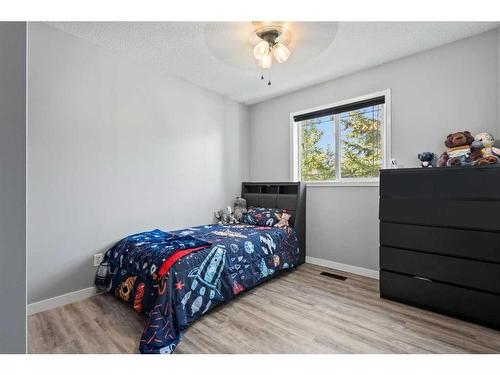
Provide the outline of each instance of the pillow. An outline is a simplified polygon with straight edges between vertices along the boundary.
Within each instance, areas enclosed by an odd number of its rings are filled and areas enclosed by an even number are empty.
[[[283,220],[283,214],[287,211],[279,208],[272,208],[252,207],[248,209],[248,212],[243,215],[242,222],[247,224],[261,226],[267,226],[271,227],[276,226],[280,222],[280,227],[288,225],[288,221],[289,215],[284,215],[286,220],[286,225]]]

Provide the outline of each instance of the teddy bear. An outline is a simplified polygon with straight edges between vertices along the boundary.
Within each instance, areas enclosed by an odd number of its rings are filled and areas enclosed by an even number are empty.
[[[438,159],[438,167],[461,165],[465,164],[467,157],[471,154],[471,149],[470,145],[473,143],[474,139],[470,132],[465,130],[466,131],[452,133],[447,136],[444,143],[447,149]]]
[[[247,213],[247,203],[245,199],[240,197],[235,198],[234,207],[234,216],[239,223],[242,219],[244,214]]]
[[[492,135],[488,133],[480,133],[475,136],[475,140],[472,144],[476,144],[477,149],[476,151],[478,156],[477,160],[477,164],[481,165],[490,164],[495,164],[500,156],[500,143],[497,141],[495,141]]]
[[[214,215],[217,220],[219,225],[237,224],[238,222],[234,216],[232,210],[230,206],[226,207],[228,208],[218,210],[214,212]]]
[[[469,131],[464,131],[462,132],[458,132],[449,134],[446,139],[444,143],[445,143],[445,145],[448,149],[447,151],[451,152],[455,151],[454,148],[458,148],[459,147],[463,149],[467,148],[474,140],[474,138]]]
[[[435,154],[431,152],[424,152],[420,154],[418,154],[418,158],[421,162],[421,166],[422,168],[426,168],[433,167],[432,162],[434,160],[435,156]]]
[[[472,145],[473,147],[473,151],[470,158],[474,165],[482,165],[495,164],[499,161],[500,153],[500,149],[495,147],[495,141],[493,136],[488,133],[484,132],[478,134],[473,138],[475,139]],[[473,158],[473,153],[475,155]]]
[[[468,131],[449,134],[444,143],[448,149],[439,157],[437,165],[440,167],[447,166],[478,165],[483,165],[494,164],[500,161],[500,149],[494,147],[495,143],[493,136],[487,132],[480,133],[473,137]]]
[[[454,158],[458,158],[458,160],[463,160],[463,156],[467,157],[471,153],[471,149],[470,145],[474,142],[474,138],[469,131],[465,131],[453,133],[448,135],[444,143],[447,148],[446,151],[450,159]]]
[[[481,132],[483,133],[478,133],[478,134],[474,136],[474,142],[477,142],[483,145],[482,146],[481,148],[487,148],[492,147],[494,142],[494,138],[491,134],[486,132]]]

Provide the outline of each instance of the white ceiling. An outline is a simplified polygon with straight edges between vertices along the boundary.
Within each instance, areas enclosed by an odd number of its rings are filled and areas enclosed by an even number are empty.
[[[50,22],[49,24],[61,30],[126,56],[136,61],[154,65],[167,73],[176,75],[195,84],[246,104],[252,104],[305,87],[429,49],[498,27],[500,23],[496,22],[343,22],[320,23],[310,22],[291,23],[297,41],[291,47],[291,56],[286,63],[273,65],[271,86],[260,80],[260,71],[257,67],[252,53],[251,22],[219,22],[215,23],[197,22]]]

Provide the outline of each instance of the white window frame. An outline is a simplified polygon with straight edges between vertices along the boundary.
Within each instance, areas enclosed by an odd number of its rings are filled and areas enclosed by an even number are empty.
[[[334,107],[346,105],[383,96],[385,97],[384,121],[382,128],[382,168],[388,168],[391,160],[391,90],[387,89],[382,91],[372,93],[313,108],[298,111],[290,114],[290,146],[291,154],[290,161],[291,167],[290,174],[293,182],[300,181],[300,131],[299,127],[294,120],[295,116],[301,115]],[[379,186],[379,177],[373,178],[341,178],[336,180],[320,181],[304,181],[309,186]],[[337,158],[340,153],[340,137],[335,136]],[[336,171],[336,175],[339,176],[340,171]],[[336,135],[339,130],[336,125]]]

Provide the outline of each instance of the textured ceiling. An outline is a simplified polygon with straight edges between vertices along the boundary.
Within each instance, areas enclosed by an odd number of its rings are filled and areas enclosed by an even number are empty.
[[[197,22],[49,22],[52,26],[103,47],[124,55],[136,61],[154,65],[167,73],[176,75],[195,84],[241,102],[252,104],[305,87],[439,46],[460,39],[484,32],[499,26],[499,22],[327,22],[308,22],[290,23],[295,33],[290,59],[283,64],[274,64],[272,71],[272,85],[268,86],[262,81],[252,53],[251,30],[251,22],[219,22],[215,23]]]

